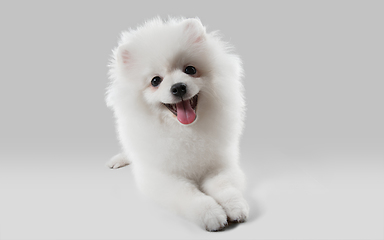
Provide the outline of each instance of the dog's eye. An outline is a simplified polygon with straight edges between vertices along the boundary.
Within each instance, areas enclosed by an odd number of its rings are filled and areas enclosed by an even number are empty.
[[[192,66],[187,66],[184,71],[184,73],[189,74],[187,75],[192,75],[196,74],[196,68]]]
[[[155,76],[157,77],[154,77],[151,81],[152,86],[157,87],[162,81],[162,80],[159,76]]]

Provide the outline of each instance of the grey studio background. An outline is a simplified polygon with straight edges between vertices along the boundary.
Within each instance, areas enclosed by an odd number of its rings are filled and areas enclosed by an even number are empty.
[[[384,239],[384,118],[383,107],[384,73],[383,1],[139,1],[0,1],[0,43],[1,80],[0,101],[0,239],[274,239]],[[116,46],[119,33],[157,15],[163,17],[172,16],[199,17],[210,31],[220,30],[226,40],[232,43],[244,61],[246,94],[248,108],[246,126],[241,146],[242,164],[248,179],[247,198],[252,209],[249,221],[218,233],[208,233],[191,223],[160,208],[144,198],[137,190],[129,167],[117,170],[108,170],[104,165],[107,160],[119,151],[111,112],[104,104],[104,94],[107,83],[107,65],[111,49]]]

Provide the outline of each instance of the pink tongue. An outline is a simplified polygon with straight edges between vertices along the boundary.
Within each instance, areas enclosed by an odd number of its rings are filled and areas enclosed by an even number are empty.
[[[195,112],[192,108],[189,100],[185,100],[187,101],[182,101],[176,104],[177,110],[177,119],[183,124],[189,124],[193,122],[195,120],[196,116]]]

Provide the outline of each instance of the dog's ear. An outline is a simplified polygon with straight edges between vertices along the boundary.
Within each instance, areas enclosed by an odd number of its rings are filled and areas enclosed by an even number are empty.
[[[128,67],[132,62],[131,54],[130,53],[128,49],[128,44],[123,44],[118,47],[116,51],[116,56],[117,64],[122,65],[120,66]]]
[[[201,21],[197,18],[192,18],[184,20],[183,24],[184,30],[187,35],[192,42],[195,43],[199,43],[205,41],[206,35],[206,30],[204,26],[202,25]]]

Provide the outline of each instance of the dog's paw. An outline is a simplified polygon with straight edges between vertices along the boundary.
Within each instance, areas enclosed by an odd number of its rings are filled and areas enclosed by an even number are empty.
[[[245,222],[248,217],[249,213],[249,206],[247,202],[246,202],[244,198],[236,198],[234,199],[229,199],[229,200],[222,203],[221,204],[225,211],[229,219],[229,221],[233,222],[237,222],[242,223],[240,222]]]
[[[114,169],[120,168],[130,164],[130,162],[126,157],[124,154],[120,153],[110,159],[106,164],[107,167]]]
[[[227,225],[227,216],[223,208],[219,205],[212,199],[213,201],[208,203],[202,210],[200,219],[201,219],[203,227],[208,231],[214,232],[223,230]]]

